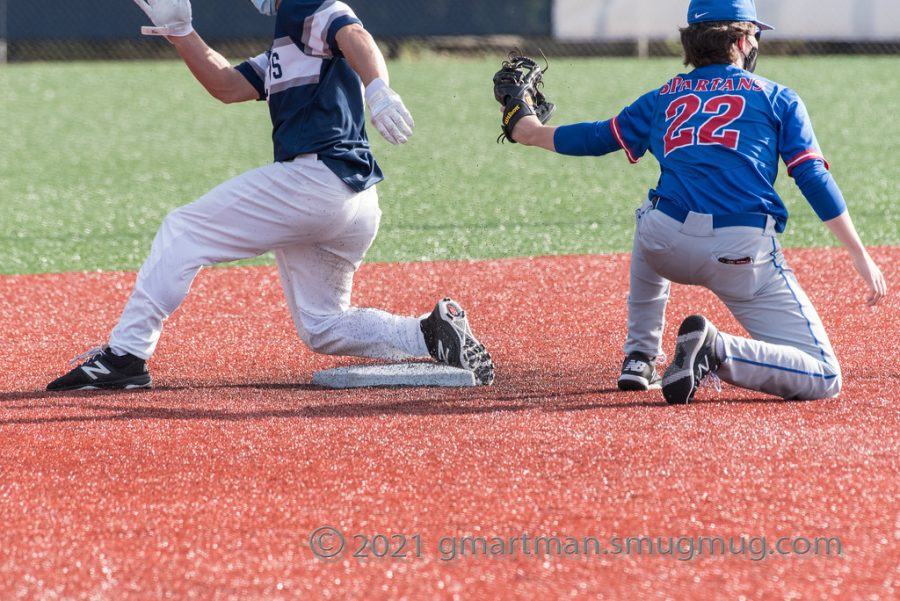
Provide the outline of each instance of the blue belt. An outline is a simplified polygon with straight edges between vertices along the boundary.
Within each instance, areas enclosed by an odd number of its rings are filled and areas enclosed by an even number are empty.
[[[735,213],[733,214],[712,214],[712,220],[713,228],[736,227],[734,226],[754,227],[765,229],[767,224],[768,216],[761,213]],[[659,197],[655,197],[650,200],[655,208],[670,217],[682,223],[684,223],[687,218],[689,211],[679,206],[668,200]]]

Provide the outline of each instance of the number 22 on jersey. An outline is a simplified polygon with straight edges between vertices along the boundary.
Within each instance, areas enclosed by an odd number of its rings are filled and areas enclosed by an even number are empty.
[[[664,138],[664,156],[682,147],[697,145],[721,145],[731,149],[737,149],[740,133],[738,129],[725,129],[743,114],[746,100],[740,95],[721,95],[710,98],[704,103],[698,95],[688,94],[672,101],[666,109],[666,120],[671,121]],[[699,113],[709,116],[700,127],[685,126],[686,122]]]

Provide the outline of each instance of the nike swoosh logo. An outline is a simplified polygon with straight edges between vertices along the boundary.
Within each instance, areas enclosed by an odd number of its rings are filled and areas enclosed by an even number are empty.
[[[701,13],[696,13],[694,14],[694,18],[697,19],[701,18],[706,15],[709,14],[709,11]]]

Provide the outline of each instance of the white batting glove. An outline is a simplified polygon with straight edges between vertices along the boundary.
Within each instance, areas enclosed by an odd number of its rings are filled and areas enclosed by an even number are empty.
[[[193,31],[192,22],[192,8],[189,0],[134,0],[138,7],[142,9],[153,23],[154,27],[144,26],[140,29],[143,35],[153,35],[181,37],[189,34]]]
[[[394,91],[380,78],[376,78],[366,88],[365,97],[369,107],[372,122],[381,135],[392,144],[404,144],[413,133],[414,122],[410,114],[404,105],[399,95]]]

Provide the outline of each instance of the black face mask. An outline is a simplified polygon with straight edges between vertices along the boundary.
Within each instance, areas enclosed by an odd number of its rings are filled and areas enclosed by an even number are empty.
[[[744,56],[744,69],[750,72],[754,72],[757,65],[758,55],[758,49],[754,46],[749,53]]]

